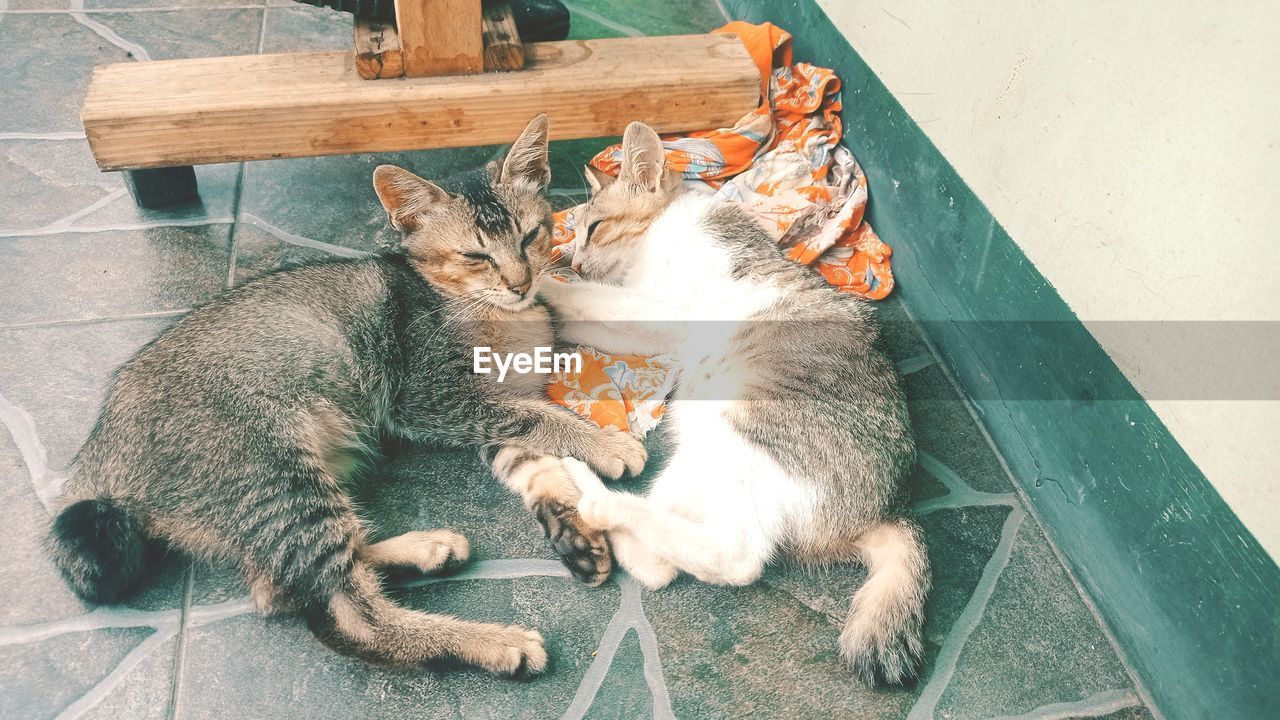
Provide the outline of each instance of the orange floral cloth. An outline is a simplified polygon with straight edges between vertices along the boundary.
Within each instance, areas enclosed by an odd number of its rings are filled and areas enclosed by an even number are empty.
[[[584,361],[580,373],[556,372],[548,388],[548,394],[552,400],[603,426],[611,426],[642,435],[658,423],[663,413],[665,397],[669,393],[672,377],[669,360],[661,356],[617,355],[604,354],[586,346],[577,346],[577,350]]]
[[[842,136],[840,82],[832,70],[792,61],[791,34],[769,23],[757,25],[735,21],[713,32],[737,34],[760,70],[763,103],[732,127],[663,137],[669,169],[683,174],[687,186],[727,202],[736,202],[760,220],[793,260],[814,267],[834,287],[866,299],[884,299],[894,287],[889,248],[863,219],[868,199],[866,177],[853,156],[838,144]],[[578,347],[584,361],[581,375],[555,375],[548,391],[552,399],[599,423],[642,434],[658,423],[669,384],[667,359],[604,355],[590,348]],[[567,263],[572,254],[577,216],[574,208],[555,214],[555,257]],[[590,164],[615,176],[620,169],[621,147],[616,145],[601,150]]]

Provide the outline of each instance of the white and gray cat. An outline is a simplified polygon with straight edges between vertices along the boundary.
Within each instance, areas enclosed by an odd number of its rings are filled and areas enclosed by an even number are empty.
[[[573,262],[585,281],[544,284],[541,293],[560,319],[565,339],[620,353],[667,353],[675,358],[679,376],[665,416],[676,450],[645,496],[609,491],[588,467],[573,459],[564,461],[583,494],[577,509],[585,523],[605,529],[619,564],[648,587],[660,588],[684,571],[710,583],[741,585],[757,580],[770,560],[783,555],[813,565],[860,561],[870,573],[856,594],[839,640],[840,653],[863,682],[899,683],[913,678],[922,654],[921,627],[931,573],[920,527],[904,513],[904,483],[915,461],[915,446],[896,368],[874,344],[878,333],[868,305],[830,287],[815,272],[785,259],[774,241],[740,208],[716,203],[700,193],[680,193],[680,182],[667,174],[661,141],[651,128],[635,122],[626,131],[619,179],[590,171],[594,194],[583,210]]]

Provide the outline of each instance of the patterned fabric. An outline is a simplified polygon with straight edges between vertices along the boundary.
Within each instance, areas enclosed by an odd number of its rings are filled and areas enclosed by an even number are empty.
[[[758,218],[794,261],[815,267],[833,287],[866,299],[881,300],[893,290],[890,250],[863,219],[868,198],[866,176],[852,155],[838,144],[842,136],[840,82],[832,70],[792,61],[791,34],[769,23],[757,25],[735,21],[713,32],[737,34],[760,70],[762,96],[769,99],[732,127],[663,137],[669,169],[683,174],[686,186],[726,202],[735,202]],[[583,372],[575,377],[555,376],[548,392],[552,399],[599,423],[643,433],[658,423],[669,384],[665,359],[606,355],[583,347]],[[575,207],[555,214],[555,257],[567,262],[577,223]],[[592,166],[615,176],[619,171],[622,149],[617,144],[601,151],[591,161]]]
[[[584,360],[580,373],[556,372],[548,388],[548,394],[552,400],[603,426],[613,426],[642,436],[659,423],[663,413],[665,399],[671,388],[670,383],[674,380],[669,359],[663,356],[613,355],[601,353],[587,346],[578,346],[576,350]]]

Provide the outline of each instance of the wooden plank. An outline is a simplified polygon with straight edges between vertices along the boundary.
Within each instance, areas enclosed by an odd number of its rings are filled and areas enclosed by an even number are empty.
[[[394,23],[356,17],[354,25],[354,41],[356,70],[362,79],[396,78],[403,75],[403,60],[398,33]]]
[[[478,73],[484,69],[481,0],[395,0],[396,23],[400,38],[405,77],[417,77]]]
[[[486,0],[484,7],[483,29],[484,61],[485,71],[508,70],[519,70],[523,68],[525,61],[524,49],[515,22],[510,3],[506,0]]]
[[[570,41],[526,44],[527,66],[522,72],[370,82],[359,79],[352,53],[257,55],[115,64],[95,68],[80,117],[99,166],[106,170],[507,143],[539,112],[549,112],[554,140],[619,135],[631,120],[641,120],[663,133],[730,126],[758,104],[759,74],[740,40],[729,34]]]
[[[354,25],[354,37],[356,69],[361,78],[368,80],[400,77],[404,75],[403,58],[398,31],[394,23],[356,17]],[[484,66],[485,71],[507,71],[523,69],[525,60],[524,51],[509,2],[505,0],[494,0],[484,2],[483,28]]]

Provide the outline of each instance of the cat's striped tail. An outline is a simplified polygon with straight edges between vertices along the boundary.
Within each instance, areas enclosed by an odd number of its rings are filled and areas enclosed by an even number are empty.
[[[876,683],[901,684],[914,679],[923,653],[922,631],[925,600],[931,584],[929,562],[921,530],[914,521],[902,517],[877,524],[857,538],[855,546],[859,559],[867,566],[868,575],[864,584],[853,596],[850,613],[839,639],[840,653],[858,679],[869,686]]]
[[[482,457],[499,481],[522,498],[525,505],[536,517],[561,561],[579,581],[590,586],[598,586],[608,578],[613,565],[612,553],[604,531],[588,526],[577,513],[577,505],[581,495],[559,457],[518,445],[488,446],[482,450]]]

